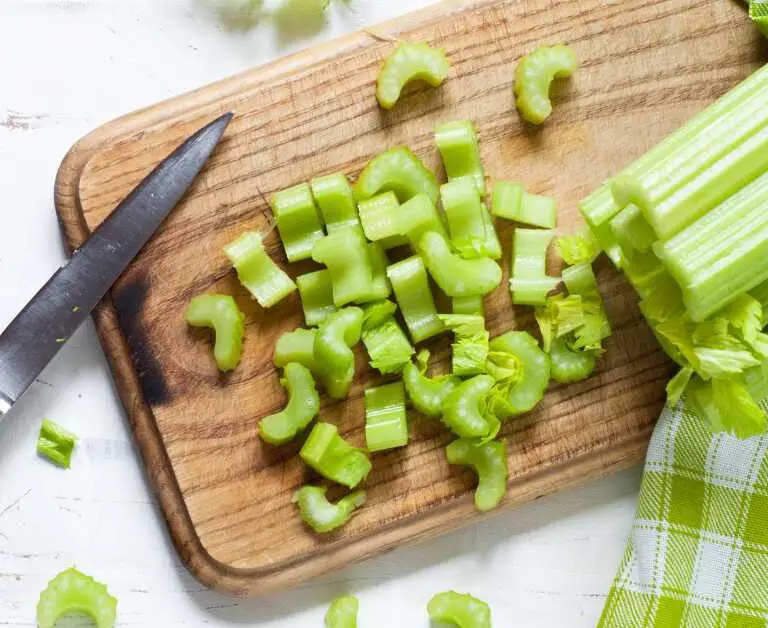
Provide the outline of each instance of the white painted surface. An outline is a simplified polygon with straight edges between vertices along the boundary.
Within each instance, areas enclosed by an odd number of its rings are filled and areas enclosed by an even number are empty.
[[[639,468],[536,503],[418,547],[402,550],[268,599],[238,602],[205,590],[190,577],[175,556],[139,464],[99,346],[90,322],[74,336],[0,428],[0,626],[33,626],[36,597],[51,577],[72,564],[106,582],[119,600],[120,627],[217,626],[320,627],[327,602],[336,594],[352,591],[361,597],[361,628],[427,627],[425,604],[433,593],[450,588],[469,591],[491,602],[497,627],[595,626],[630,527],[640,477]],[[310,44],[430,3],[426,0],[353,0],[359,7],[354,14],[337,0],[325,30],[301,41],[282,41],[269,26],[242,35],[224,31],[195,0],[1,0],[0,5],[0,329],[65,258],[51,199],[56,168],[70,145],[94,127],[118,115],[193,88]],[[66,473],[36,458],[34,449],[39,422],[46,416],[76,431],[82,438],[72,469]],[[65,625],[88,625],[76,620]]]

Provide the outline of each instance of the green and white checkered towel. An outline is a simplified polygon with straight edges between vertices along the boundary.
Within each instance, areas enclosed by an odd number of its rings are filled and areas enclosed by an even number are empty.
[[[764,628],[768,626],[768,437],[739,440],[726,434],[710,435],[699,418],[679,404],[676,409],[665,409],[654,432],[647,457],[636,516],[630,540],[599,625],[608,628]]]

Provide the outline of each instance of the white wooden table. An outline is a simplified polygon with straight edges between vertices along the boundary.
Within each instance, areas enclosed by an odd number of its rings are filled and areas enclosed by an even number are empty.
[[[341,592],[354,592],[361,598],[361,628],[428,627],[425,605],[432,593],[451,588],[472,592],[492,604],[496,627],[546,628],[595,625],[629,531],[640,478],[638,468],[579,489],[552,497],[421,546],[401,550],[277,596],[240,602],[206,590],[189,576],[175,555],[133,447],[96,337],[89,322],[72,338],[0,428],[0,626],[33,626],[37,595],[57,572],[73,564],[104,582],[119,599],[119,627],[217,626],[320,627],[327,602]],[[268,25],[240,35],[223,30],[197,0],[0,0],[0,328],[4,327],[65,257],[53,208],[52,191],[57,166],[70,145],[89,130],[116,116],[258,64],[301,47],[386,19],[427,4],[429,0],[352,0],[355,12],[336,0],[325,30],[301,41],[280,41]],[[46,416],[75,431],[82,438],[71,471],[64,472],[35,457],[35,443],[40,421]],[[89,625],[76,619],[62,625]]]

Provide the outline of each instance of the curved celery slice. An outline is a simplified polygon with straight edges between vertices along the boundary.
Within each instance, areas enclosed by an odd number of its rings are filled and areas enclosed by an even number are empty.
[[[484,316],[484,305],[482,297],[478,296],[472,296],[468,297],[456,297],[452,299],[452,312],[455,314],[475,315]]]
[[[553,380],[561,384],[577,382],[587,378],[594,372],[596,358],[593,351],[577,351],[570,348],[565,338],[560,337],[554,339],[549,352],[551,360],[551,376]]]
[[[512,331],[490,340],[489,371],[497,380],[493,393],[490,397],[492,410],[498,417],[503,418],[520,415],[533,409],[544,396],[549,382],[550,374],[550,358],[539,346],[537,342],[529,333],[521,331]]]
[[[557,237],[555,243],[559,255],[568,265],[585,264],[591,264],[599,255],[601,251],[600,245],[592,231],[588,226],[584,226],[574,234]]]
[[[552,113],[552,105],[549,95],[550,85],[555,78],[567,78],[577,69],[577,61],[575,55],[571,49],[561,44],[550,47],[542,46],[525,56],[519,61],[516,71],[514,88],[517,108],[524,119],[534,124],[539,124],[545,121]]]
[[[304,430],[317,415],[320,407],[319,397],[312,374],[308,368],[298,363],[288,363],[284,369],[284,375],[280,382],[287,391],[288,397],[288,403],[283,410],[275,414],[264,417],[259,424],[259,433],[262,439],[273,445],[282,445],[294,439],[300,431]]]
[[[442,376],[431,378],[427,376],[424,369],[420,369],[416,364],[408,363],[404,368],[402,373],[403,381],[409,400],[416,410],[429,417],[439,417],[442,413],[442,407],[446,397],[461,383],[460,378],[453,376]],[[429,355],[426,351],[426,361]]]
[[[366,499],[364,491],[359,491],[345,496],[335,503],[331,503],[326,496],[327,487],[317,486],[304,486],[295,492],[292,500],[298,507],[302,520],[316,532],[321,533],[327,533],[337,529],[346,524],[351,518],[355,510],[364,504]]]
[[[317,329],[308,329],[298,328],[293,331],[285,333],[280,336],[275,346],[273,362],[278,367],[284,367],[288,364],[293,362],[298,363],[304,366],[314,373],[319,373],[315,363],[314,352],[314,344],[317,333]]]
[[[485,319],[480,315],[470,315],[453,314],[439,316],[448,329],[454,332],[455,340],[452,346],[452,373],[457,376],[464,377],[486,373],[486,364],[489,348],[489,333],[485,328]]]
[[[505,181],[497,181],[494,185],[492,196],[492,206],[491,213],[496,216],[526,224],[550,229],[554,228],[556,224],[557,208],[555,200],[548,197],[526,193],[522,185]]]
[[[449,180],[470,177],[474,182],[480,196],[484,196],[486,192],[485,175],[480,155],[478,139],[473,125],[471,121],[462,120],[442,124],[435,130],[435,142],[440,153],[446,174]]]
[[[447,238],[447,234],[441,217],[435,205],[426,194],[418,194],[401,206],[401,210],[398,216],[398,233],[406,237],[414,250],[418,253],[418,248],[421,238],[426,232],[433,231]]]
[[[71,463],[71,457],[77,441],[77,437],[73,434],[50,420],[46,419],[42,422],[37,443],[37,453],[47,459],[54,464],[64,468],[69,468]]]
[[[377,387],[367,389],[364,394],[365,402],[365,429],[366,446],[369,452],[381,451],[405,446],[408,442],[408,427],[405,403],[405,393],[403,383],[399,381]]]
[[[402,42],[395,49],[386,59],[378,76],[376,96],[381,108],[390,109],[396,104],[405,85],[414,80],[421,80],[434,87],[440,86],[450,71],[450,66],[442,49],[433,48],[424,43],[412,43]]]
[[[328,316],[319,327],[314,342],[314,363],[327,392],[332,398],[339,399],[343,398],[347,395],[354,376],[355,359],[351,347],[359,342],[362,331],[363,313],[361,309],[356,307],[347,307]]]
[[[444,331],[445,327],[438,316],[425,268],[421,258],[416,255],[387,267],[387,275],[390,280],[396,298],[412,339],[416,343],[420,342]]]
[[[490,214],[483,204],[475,182],[472,178],[465,177],[450,181],[439,188],[441,199],[446,216],[453,246],[464,258],[489,257],[497,259],[501,256],[501,247]]]
[[[429,617],[436,621],[452,623],[461,628],[491,628],[491,612],[489,606],[484,602],[468,594],[462,594],[452,591],[447,591],[434,596],[427,605]]]
[[[359,300],[360,304],[385,299],[391,294],[392,290],[386,271],[389,261],[383,246],[379,243],[369,243],[367,246],[372,275],[371,288],[368,294]]]
[[[325,615],[324,624],[325,628],[357,628],[357,616],[359,607],[359,603],[356,597],[349,595],[345,595],[334,599]]]
[[[117,612],[117,600],[109,594],[106,586],[85,575],[73,567],[62,572],[50,581],[46,589],[41,593],[37,606],[36,619],[39,628],[53,628],[59,618],[71,613],[82,613],[92,618],[98,628],[111,628],[115,625]]]
[[[372,303],[364,308],[364,319],[362,335],[362,340],[369,354],[371,367],[377,369],[383,374],[400,373],[409,362],[414,351],[407,337],[392,314],[398,308],[388,301]]]
[[[353,447],[339,435],[335,425],[318,421],[312,429],[299,454],[303,461],[323,476],[328,479],[353,489],[365,479],[373,466],[364,452]]]
[[[352,227],[344,227],[336,230],[327,236],[315,242],[312,251],[312,257],[315,261],[326,265],[330,273],[332,286],[333,302],[338,307],[357,301],[364,301],[370,299],[373,288],[373,271],[371,263],[371,254],[363,237],[358,230]]]
[[[247,232],[224,248],[224,252],[236,270],[240,283],[249,291],[262,307],[269,308],[296,290],[296,285],[286,273],[274,263],[265,250],[261,236],[256,232]]]
[[[301,300],[305,321],[308,326],[315,326],[324,320],[328,315],[337,310],[333,300],[332,283],[330,271],[326,269],[297,276],[296,282]]]
[[[288,260],[292,262],[310,258],[315,242],[323,238],[324,234],[323,227],[308,184],[301,184],[277,193],[269,200],[277,226]]]
[[[393,191],[400,202],[404,203],[420,193],[426,194],[434,204],[438,200],[439,187],[434,173],[424,165],[422,161],[405,146],[400,146],[388,150],[374,157],[365,167],[361,173],[354,187],[354,194],[358,201],[368,199],[388,191]]]
[[[440,234],[433,232],[427,232],[422,238],[419,248],[425,264],[434,280],[448,297],[480,296],[490,293],[500,284],[502,277],[501,267],[494,261],[488,258],[464,259],[458,255],[452,253],[446,241]]]
[[[476,510],[485,512],[497,506],[506,492],[508,475],[507,451],[504,443],[499,441],[492,441],[480,443],[465,439],[459,439],[449,444],[446,449],[447,460],[450,464],[471,466],[478,474],[478,484],[474,498]]]
[[[358,214],[352,189],[345,175],[341,173],[337,173],[313,179],[310,183],[311,191],[323,217],[328,233],[344,227],[354,227],[359,226]]]
[[[409,241],[400,232],[399,220],[403,212],[394,192],[388,191],[368,199],[361,200],[358,205],[359,217],[364,232],[367,239],[380,244],[387,249],[405,244]]]
[[[515,230],[512,258],[512,275],[510,282],[513,304],[543,305],[546,299],[547,294],[557,286],[560,280],[546,276],[546,256],[549,245],[556,234],[552,231],[535,230],[519,228]]]
[[[462,438],[487,438],[494,427],[485,415],[483,411],[486,397],[495,383],[494,378],[488,375],[477,375],[461,384],[445,397],[442,408],[442,421],[453,433]]]
[[[190,301],[185,312],[185,319],[191,326],[212,328],[215,334],[214,355],[217,366],[221,371],[228,371],[234,369],[239,362],[241,357],[244,332],[244,316],[231,296],[216,294],[205,294],[194,297]]]

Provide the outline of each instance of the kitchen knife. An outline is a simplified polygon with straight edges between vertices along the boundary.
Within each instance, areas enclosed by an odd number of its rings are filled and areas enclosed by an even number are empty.
[[[90,313],[180,200],[208,160],[234,115],[227,113],[196,132],[150,173],[115,209],[72,256],[70,260],[56,272],[0,335],[0,420]]]

